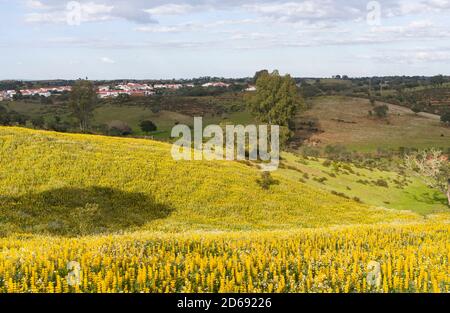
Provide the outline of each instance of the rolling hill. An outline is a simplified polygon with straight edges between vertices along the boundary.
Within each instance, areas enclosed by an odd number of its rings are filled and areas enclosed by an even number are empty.
[[[339,96],[323,96],[308,101],[308,110],[301,114],[300,122],[306,122],[313,121],[318,132],[303,131],[296,135],[307,139],[307,143],[313,144],[318,147],[324,147],[328,145],[345,145],[350,151],[355,150],[359,152],[372,152],[378,149],[398,149],[399,147],[418,148],[440,147],[446,150],[450,148],[450,128],[443,126],[439,121],[439,117],[424,113],[416,114],[407,108],[387,103],[389,110],[387,119],[381,119],[369,116],[368,112],[373,109],[368,100],[364,99]],[[386,104],[378,102],[377,105]]]
[[[131,292],[368,292],[449,292],[450,283],[448,274],[449,232],[449,214],[421,215],[409,211],[383,209],[359,203],[330,193],[327,189],[338,188],[339,181],[332,181],[325,187],[309,181],[300,183],[299,171],[310,172],[311,177],[326,168],[315,161],[298,164],[292,156],[283,156],[290,168],[282,168],[272,176],[279,182],[266,191],[255,182],[261,173],[254,167],[239,162],[174,162],[170,155],[170,145],[147,140],[58,133],[0,126],[0,292],[54,293],[69,292],[97,293],[106,292],[126,293]],[[370,264],[380,264],[380,284],[370,284],[366,279]]]
[[[286,178],[280,174],[273,175],[279,182],[265,191],[257,183],[260,173],[257,169],[237,162],[220,161],[173,161],[170,154],[170,145],[156,141],[72,134],[65,134],[10,127],[0,127],[0,208],[0,229],[2,234],[18,232],[69,235],[105,233],[135,229],[158,231],[207,230],[267,230],[400,221],[416,221],[422,218],[411,212],[375,208],[336,196],[312,186]]]

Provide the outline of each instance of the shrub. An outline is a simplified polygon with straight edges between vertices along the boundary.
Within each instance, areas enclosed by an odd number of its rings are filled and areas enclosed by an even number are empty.
[[[381,187],[385,187],[387,188],[389,186],[387,182],[383,179],[378,179],[375,183],[376,185]]]
[[[273,179],[270,173],[266,171],[261,174],[261,178],[259,179],[257,179],[257,183],[264,189],[267,190],[269,189],[271,185],[276,185],[280,182],[274,179]]]
[[[376,106],[373,110],[376,116],[380,118],[383,118],[387,116],[389,109],[390,108],[386,105],[378,105],[380,106]]]
[[[116,136],[124,135],[128,135],[132,133],[132,131],[128,124],[125,122],[117,120],[109,122],[108,125],[108,131],[109,135]]]
[[[143,120],[145,121],[141,121],[139,125],[142,131],[146,133],[152,132],[157,130],[157,126],[150,120]]]

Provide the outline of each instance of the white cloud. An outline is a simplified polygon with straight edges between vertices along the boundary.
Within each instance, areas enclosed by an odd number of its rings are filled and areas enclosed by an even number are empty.
[[[40,1],[36,0],[28,0],[26,1],[26,5],[28,8],[37,9],[42,9],[48,7]]]
[[[113,64],[116,62],[110,58],[106,57],[101,57],[100,60],[102,63]]]
[[[439,49],[419,48],[408,50],[392,50],[380,52],[373,55],[359,56],[359,58],[365,59],[369,59],[374,61],[382,63],[405,64],[413,65],[414,64],[444,63],[450,62],[450,51],[447,49]]]
[[[31,23],[68,23],[69,19],[78,18],[77,25],[78,23],[103,21],[112,19],[111,13],[114,8],[115,7],[102,4],[98,4],[93,2],[89,2],[85,3],[81,3],[73,7],[68,7],[63,10],[56,10],[53,8],[48,7],[48,9],[44,12],[38,12],[30,13],[25,16],[25,21]]]
[[[170,3],[172,4],[168,4],[154,7],[150,9],[144,10],[148,13],[152,15],[182,15],[190,12],[194,10],[194,6],[187,4],[176,4]]]
[[[32,9],[39,10],[38,12],[32,12],[25,15],[25,21],[32,23],[61,23],[66,22],[69,16],[76,16],[80,18],[80,23],[87,22],[96,22],[113,20],[118,19],[123,19],[139,23],[153,23],[157,22],[140,6],[133,5],[132,0],[129,4],[122,1],[104,1],[100,3],[93,1],[80,1],[68,2],[64,1],[42,0],[43,1],[30,0],[27,6]]]

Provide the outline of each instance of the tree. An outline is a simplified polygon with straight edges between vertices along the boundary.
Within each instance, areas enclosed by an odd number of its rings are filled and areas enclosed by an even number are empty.
[[[108,131],[109,135],[116,136],[128,135],[132,133],[132,130],[127,123],[119,120],[115,120],[108,123]]]
[[[90,126],[90,121],[92,114],[97,98],[96,92],[93,83],[87,80],[78,80],[74,85],[70,94],[70,107],[74,116],[78,119],[79,123],[80,130],[83,132],[88,130]]]
[[[411,108],[413,112],[417,114],[417,113],[422,112],[423,112],[424,108],[425,108],[423,104],[421,103],[416,103],[411,107],[413,108]]]
[[[150,120],[143,120],[145,121],[141,121],[139,125],[142,131],[146,133],[152,132],[157,130],[157,126]]]
[[[439,86],[443,85],[444,81],[445,81],[443,75],[437,75],[431,78],[431,84],[435,86]]]
[[[9,114],[6,108],[1,105],[0,106],[0,125],[10,125],[10,119]]]
[[[247,98],[247,106],[260,122],[287,127],[291,126],[297,111],[302,107],[303,103],[294,80],[292,79],[290,75],[280,76],[277,70],[270,74],[265,72],[260,75],[256,83],[257,91]]]
[[[254,76],[253,81],[253,83],[256,83],[259,78],[264,75],[268,75],[269,74],[268,70],[264,69],[264,70],[257,71]]]
[[[262,189],[268,190],[269,189],[271,185],[276,185],[280,182],[272,178],[271,173],[266,171],[261,174],[261,178],[260,178],[256,180],[258,184],[259,185],[260,185]]]
[[[39,129],[44,127],[45,123],[45,122],[42,116],[37,116],[39,117],[35,117],[31,119],[31,122],[34,127]]]
[[[431,149],[429,150],[425,150],[413,153],[405,156],[405,161],[404,161],[406,168],[413,172],[426,183],[429,187],[437,189],[447,195],[449,207],[450,205],[450,165],[447,157],[439,150]]]
[[[126,103],[130,101],[131,97],[130,95],[125,93],[122,93],[118,95],[116,99],[116,102],[121,104]]]
[[[386,117],[389,109],[390,108],[386,105],[378,105],[380,106],[376,106],[373,110],[376,116],[380,118],[382,118]]]
[[[441,122],[446,123],[444,124],[450,125],[450,111],[445,112],[443,115],[442,115],[440,119],[441,119]]]
[[[9,115],[9,119],[10,125],[19,125],[23,126],[26,125],[27,119],[27,117],[26,116],[15,111],[11,111],[7,114]]]

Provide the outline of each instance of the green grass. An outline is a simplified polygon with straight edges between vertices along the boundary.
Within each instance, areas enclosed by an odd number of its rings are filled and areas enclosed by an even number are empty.
[[[156,124],[158,131],[150,133],[155,139],[166,139],[170,138],[171,130],[175,125],[176,121],[180,124],[185,124],[191,127],[193,126],[193,117],[185,114],[163,110],[157,113],[153,113],[150,109],[142,106],[124,105],[104,105],[94,110],[94,122],[97,124],[107,124],[111,121],[116,120],[120,120],[125,122],[133,129],[133,135],[145,135],[139,127],[140,121],[148,119],[153,121]],[[229,122],[235,124],[247,124],[252,121],[251,113],[245,112],[234,112],[220,116],[213,116],[210,114],[206,114],[203,119],[204,126],[211,124],[219,124],[222,122]]]
[[[324,158],[317,161],[311,159],[307,160],[288,153],[283,155],[284,163],[288,165],[289,169],[280,169],[279,171],[283,176],[295,181],[302,179],[306,181],[308,185],[330,191],[335,191],[351,198],[357,197],[364,203],[371,205],[401,210],[410,210],[423,215],[448,211],[447,201],[445,195],[438,191],[427,187],[419,178],[412,176],[401,177],[397,173],[388,171],[372,170],[356,167],[351,164],[340,163],[351,168],[352,173],[347,170],[342,168],[337,172],[332,165],[328,166],[324,166]],[[375,182],[380,179],[388,183],[388,187],[378,186]],[[408,182],[404,185],[396,183],[395,180],[400,181],[404,179]],[[327,180],[322,183],[316,180],[325,176]],[[309,178],[305,179],[304,173],[308,174]]]

